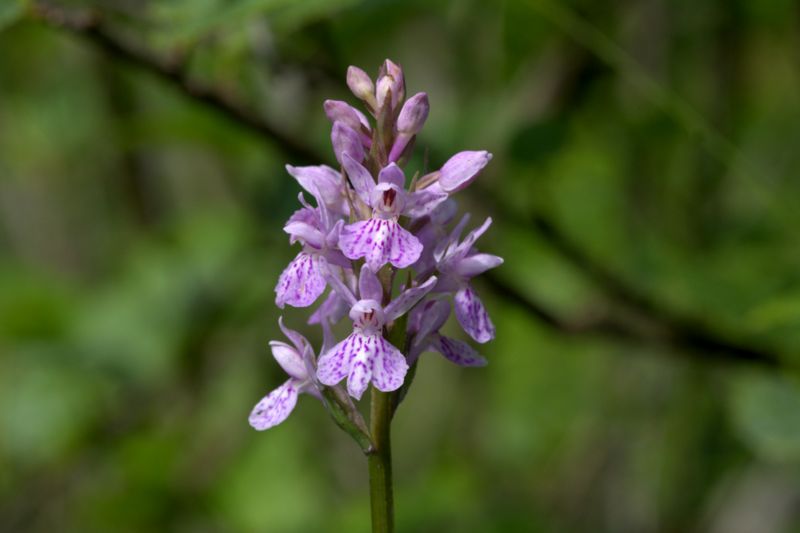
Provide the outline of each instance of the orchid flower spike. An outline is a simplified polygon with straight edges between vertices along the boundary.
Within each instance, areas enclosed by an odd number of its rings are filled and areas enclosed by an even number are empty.
[[[360,400],[369,387],[392,395],[374,397],[387,402],[381,416],[390,416],[412,384],[409,369],[424,352],[437,352],[457,366],[482,367],[487,361],[468,342],[442,333],[452,312],[467,335],[480,344],[495,338],[496,331],[485,306],[472,287],[472,278],[503,263],[501,257],[477,251],[475,242],[491,226],[491,218],[461,239],[469,220],[468,213],[458,220],[456,194],[476,181],[493,157],[487,150],[459,151],[432,172],[406,167],[431,110],[427,93],[418,91],[406,99],[406,76],[399,64],[387,59],[373,78],[354,65],[347,69],[347,85],[358,100],[360,109],[342,100],[326,100],[322,107],[331,124],[330,138],[336,165],[285,166],[300,187],[299,206],[283,227],[291,244],[299,244],[299,252],[280,275],[274,290],[276,306],[311,307],[306,324],[322,327],[322,342],[315,350],[304,336],[278,322],[288,342],[270,341],[273,356],[290,378],[259,401],[250,415],[250,425],[261,431],[285,421],[302,393],[318,397],[335,422],[358,442],[365,453],[373,453],[376,442],[353,399]],[[349,321],[346,335],[335,337],[334,332],[347,315]]]

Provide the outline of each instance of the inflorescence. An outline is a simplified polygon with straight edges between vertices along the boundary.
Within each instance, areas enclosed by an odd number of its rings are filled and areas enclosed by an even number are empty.
[[[454,308],[457,321],[474,342],[485,343],[494,338],[495,329],[481,300],[471,286],[470,279],[503,263],[501,257],[478,252],[474,244],[492,223],[490,217],[461,239],[470,217],[467,213],[450,229],[458,208],[452,196],[469,185],[493,157],[486,151],[461,151],[450,158],[440,169],[408,180],[403,171],[427,117],[430,105],[424,92],[406,99],[403,70],[390,60],[384,61],[375,84],[363,70],[350,66],[346,83],[376,122],[372,126],[366,115],[343,101],[327,100],[323,107],[332,124],[332,145],[340,170],[325,165],[298,167],[287,165],[286,170],[317,203],[312,206],[300,192],[300,207],[283,226],[291,244],[299,243],[302,249],[282,273],[275,289],[277,306],[310,307],[330,288],[307,322],[321,326],[324,340],[317,355],[306,337],[286,326],[281,318],[278,323],[289,342],[270,341],[273,357],[291,378],[258,402],[248,419],[254,428],[262,431],[283,422],[293,410],[300,392],[310,394],[340,410],[353,412],[351,396],[358,401],[370,384],[381,392],[396,391],[409,381],[408,370],[423,352],[435,351],[460,366],[484,366],[487,361],[465,342],[442,335],[440,331]],[[331,328],[347,316],[352,323],[352,332],[337,343]]]

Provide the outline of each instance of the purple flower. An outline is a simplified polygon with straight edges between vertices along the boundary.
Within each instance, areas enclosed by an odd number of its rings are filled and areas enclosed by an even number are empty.
[[[472,183],[493,156],[487,151],[462,151],[452,156],[440,169],[415,178],[407,185],[403,169],[431,110],[427,95],[421,91],[406,100],[405,78],[401,67],[387,59],[382,65],[374,82],[363,70],[351,66],[347,72],[347,86],[366,107],[367,115],[341,100],[325,100],[323,108],[331,124],[331,144],[340,168],[323,165],[286,167],[288,173],[317,201],[312,207],[300,192],[300,207],[283,226],[291,244],[299,243],[302,249],[281,274],[275,289],[277,306],[315,307],[306,322],[322,326],[323,340],[318,361],[306,338],[278,323],[291,343],[270,341],[273,355],[291,378],[260,401],[250,416],[250,424],[260,431],[282,422],[293,409],[301,392],[319,396],[336,423],[357,440],[368,454],[375,446],[352,398],[360,399],[371,383],[377,391],[396,391],[403,385],[409,367],[422,353],[433,350],[459,366],[485,366],[486,360],[468,343],[443,335],[440,331],[452,312],[468,335],[481,344],[493,338],[496,332],[483,304],[471,286],[471,278],[502,263],[501,257],[477,252],[474,242],[489,228],[491,218],[460,240],[469,218],[467,214],[450,230],[458,208],[452,196]],[[348,314],[353,326],[349,334],[337,343],[332,328]],[[390,331],[408,340],[401,351],[384,337]],[[409,313],[407,325],[397,319]],[[401,401],[402,393],[391,398]]]
[[[432,289],[437,280],[433,276],[421,285],[406,290],[384,308],[380,303],[383,293],[380,283],[374,273],[368,268],[362,267],[359,279],[359,299],[335,276],[328,277],[330,283],[351,305],[349,316],[353,322],[353,332],[321,356],[318,362],[317,377],[322,384],[332,386],[347,377],[347,390],[352,397],[360,399],[370,382],[380,391],[393,391],[401,386],[408,368],[408,364],[403,354],[383,337],[383,328],[385,324],[394,320],[407,312]]]
[[[283,230],[289,234],[291,243],[298,242],[303,243],[303,249],[283,271],[275,288],[277,306],[282,309],[286,303],[294,307],[307,307],[314,303],[325,290],[326,282],[322,272],[323,265],[329,262],[343,266],[350,266],[336,246],[342,226],[342,221],[334,222],[330,214],[324,206],[316,208],[307,205],[292,215]]]
[[[454,306],[457,319],[463,328],[476,342],[484,343],[494,338],[495,329],[482,302],[469,284],[470,279],[503,263],[503,259],[494,255],[479,253],[474,249],[474,242],[491,226],[492,218],[487,218],[483,225],[469,233],[465,239],[459,243],[459,238],[469,217],[465,215],[448,238],[441,243],[434,252],[434,258],[441,276],[436,288],[437,292],[454,292]]]
[[[299,393],[306,393],[311,394],[319,398],[320,394],[314,382],[313,358],[314,354],[309,342],[302,335],[284,326],[282,318],[279,318],[279,325],[285,336],[291,341],[292,345],[279,341],[270,341],[271,350],[274,358],[290,377],[289,379],[258,402],[250,414],[249,422],[252,427],[259,431],[268,429],[283,422],[294,409]]]
[[[446,300],[433,298],[426,301],[414,308],[411,313],[408,326],[409,333],[413,335],[408,361],[413,362],[425,351],[436,351],[452,362],[460,366],[471,367],[478,367],[487,365],[487,361],[469,345],[462,341],[441,335],[439,331],[446,321],[450,313],[450,305]]]
[[[389,263],[398,268],[404,268],[416,262],[424,248],[418,239],[398,223],[397,218],[402,215],[416,217],[430,211],[447,198],[446,194],[426,192],[407,193],[404,188],[405,178],[402,171],[395,163],[391,163],[380,171],[377,184],[367,169],[347,155],[343,156],[343,165],[360,200],[372,209],[372,217],[343,227],[338,244],[343,254],[350,259],[365,258],[369,268],[376,272],[385,264]]]

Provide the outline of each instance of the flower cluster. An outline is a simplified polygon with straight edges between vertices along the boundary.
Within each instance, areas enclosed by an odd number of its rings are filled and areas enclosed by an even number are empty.
[[[487,363],[469,344],[439,333],[453,309],[460,326],[478,344],[494,339],[495,329],[481,300],[469,283],[472,278],[503,263],[501,257],[477,252],[475,242],[491,225],[491,218],[461,238],[470,218],[466,214],[449,229],[457,214],[453,195],[468,186],[492,158],[487,151],[463,151],[450,158],[439,170],[408,179],[403,170],[429,113],[428,95],[419,92],[406,100],[404,74],[399,66],[386,59],[375,83],[361,68],[349,67],[346,84],[374,119],[373,126],[366,115],[343,101],[327,100],[323,110],[332,122],[331,139],[339,170],[326,166],[285,167],[315,202],[315,206],[299,193],[300,206],[283,227],[291,243],[299,243],[301,251],[281,274],[275,289],[277,306],[309,307],[322,300],[307,321],[322,326],[324,341],[317,358],[307,338],[278,322],[290,343],[271,341],[272,355],[291,378],[256,404],[250,416],[250,424],[260,431],[281,423],[292,411],[301,392],[322,398],[327,387],[341,391],[344,379],[348,396],[359,400],[370,384],[380,391],[395,391],[403,385],[408,369],[423,352],[434,351],[460,366],[481,366]],[[337,343],[331,329],[347,315],[352,323],[352,332]],[[395,344],[387,340],[388,332],[402,328]]]

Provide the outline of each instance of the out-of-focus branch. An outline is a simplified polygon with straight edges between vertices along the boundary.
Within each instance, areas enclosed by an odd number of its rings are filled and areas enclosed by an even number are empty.
[[[639,342],[654,343],[682,349],[701,358],[756,363],[769,367],[781,366],[780,354],[768,348],[752,346],[706,327],[700,322],[668,310],[654,300],[647,297],[590,257],[543,214],[533,213],[515,222],[527,225],[536,231],[559,253],[600,286],[609,296],[642,316],[655,327],[642,328],[629,321],[609,316],[594,316],[579,320],[560,317],[528,295],[524,296],[515,288],[495,275],[487,276],[487,283],[498,295],[522,308],[553,329],[568,334],[586,334]],[[269,122],[211,86],[190,78],[184,68],[166,61],[149,51],[130,45],[106,29],[93,14],[72,16],[58,9],[37,4],[32,15],[44,23],[69,30],[123,61],[151,73],[213,111],[275,145],[297,162],[318,162],[327,159],[312,148],[280,131]]]
[[[182,64],[165,60],[152,52],[130,44],[106,29],[97,13],[89,11],[74,13],[43,3],[35,3],[31,8],[32,17],[51,26],[59,27],[81,36],[106,52],[129,64],[149,72],[230,121],[273,143],[281,150],[298,163],[318,161],[320,157],[310,148],[274,126],[265,118],[258,115],[212,86],[192,79]]]
[[[730,338],[699,323],[660,313],[655,317],[644,314],[643,318],[653,324],[642,326],[637,325],[634,321],[622,320],[611,314],[593,314],[584,318],[562,317],[541,305],[531,298],[520,294],[517,289],[495,274],[489,273],[484,276],[484,281],[494,293],[538,318],[544,324],[557,331],[571,335],[589,335],[614,340],[650,344],[669,347],[677,349],[676,354],[685,354],[697,359],[736,362],[754,363],[771,368],[779,368],[782,364],[780,353],[768,348],[751,345],[746,342]]]

